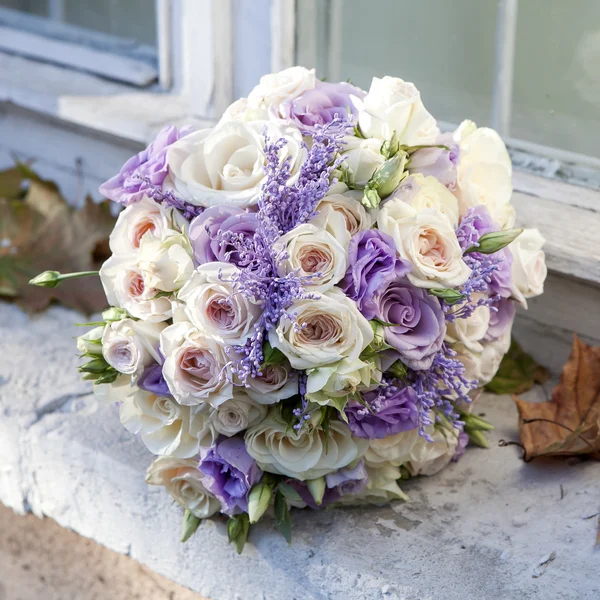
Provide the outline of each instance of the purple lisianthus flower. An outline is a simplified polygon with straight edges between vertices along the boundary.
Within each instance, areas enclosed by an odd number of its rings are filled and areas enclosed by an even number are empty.
[[[375,301],[375,293],[396,277],[402,277],[410,271],[410,264],[396,257],[396,247],[394,241],[390,236],[375,229],[358,231],[351,239],[348,248],[348,267],[344,279],[338,284],[351,299],[357,302],[360,312],[368,319],[374,318],[377,312],[377,305]]]
[[[137,382],[138,387],[157,396],[170,396],[171,394],[162,372],[162,365],[155,363],[147,367],[146,367]]]
[[[457,462],[461,459],[466,450],[466,448],[469,442],[469,438],[468,434],[463,431],[458,436],[458,443],[454,454],[451,461]]]
[[[228,206],[214,206],[208,208],[191,222],[188,233],[196,263],[200,265],[215,261],[232,263],[238,266],[246,266],[249,258],[242,255],[238,249],[244,244],[233,245],[223,240],[223,236],[219,235],[218,231],[231,232],[227,235],[235,235],[238,240],[246,240],[250,243],[258,225],[256,213],[247,212],[239,208]]]
[[[368,482],[368,476],[366,468],[362,459],[353,467],[346,467],[325,475],[327,488],[337,490],[340,496],[357,494],[363,492]]]
[[[483,204],[472,208],[463,220],[466,226],[461,223],[457,235],[463,249],[473,246],[478,241],[480,237],[488,233],[500,231],[501,229],[492,219],[487,208]],[[507,246],[493,255],[501,258],[498,264],[498,268],[491,273],[488,287],[490,294],[494,294],[504,298],[509,298],[512,294],[511,290],[512,284],[512,253]]]
[[[200,454],[199,470],[203,474],[202,481],[207,490],[211,492],[221,503],[221,512],[232,515],[248,511],[248,494],[250,490],[262,477],[262,472],[254,460],[247,452],[243,438],[238,436],[219,440],[216,445],[210,448],[201,449]]]
[[[436,145],[442,145],[449,149],[435,147],[419,149],[411,155],[409,170],[411,174],[415,173],[419,173],[425,176],[433,176],[444,185],[452,191],[456,188],[457,174],[457,168],[460,152],[458,144],[454,140],[451,133],[447,133],[439,136],[436,141]]]
[[[377,310],[376,318],[385,323],[385,340],[393,349],[386,352],[399,359],[410,368],[416,370],[425,370],[430,368],[436,353],[441,349],[446,331],[446,325],[443,311],[439,301],[436,297],[429,295],[425,289],[414,286],[405,278],[390,282],[376,298]]]
[[[296,98],[286,100],[277,108],[279,117],[291,121],[306,135],[314,133],[316,125],[325,125],[331,123],[336,115],[343,120],[349,120],[356,115],[357,111],[350,97],[355,96],[361,99],[366,95],[364,91],[348,83],[341,83],[319,82],[315,88],[306,91]]]
[[[349,402],[345,409],[351,431],[355,437],[373,439],[381,439],[404,431],[408,431],[417,427],[419,415],[417,405],[418,398],[415,391],[410,387],[402,385],[386,385],[372,391],[363,393],[362,396],[367,406],[355,401]]]
[[[140,200],[144,194],[154,187],[161,187],[168,173],[168,166],[166,162],[166,154],[169,147],[181,138],[193,131],[191,127],[178,128],[173,126],[166,126],[159,133],[156,139],[145,149],[131,158],[124,164],[119,173],[101,185],[99,189],[100,193],[109,199],[127,206]]]
[[[490,315],[489,326],[485,338],[487,340],[492,340],[501,337],[511,325],[514,319],[516,312],[516,304],[513,300],[505,298],[501,298],[498,302],[494,304],[490,311]]]

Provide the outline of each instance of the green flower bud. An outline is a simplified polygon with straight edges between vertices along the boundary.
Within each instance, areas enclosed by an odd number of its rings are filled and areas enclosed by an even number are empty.
[[[454,289],[450,288],[435,288],[429,290],[429,293],[435,296],[444,300],[448,305],[453,305],[463,300],[466,297],[458,291]]]
[[[476,252],[484,254],[492,254],[504,248],[517,238],[523,231],[523,229],[512,229],[496,232],[491,232],[483,235],[478,241],[478,246],[472,246],[465,251],[465,254]]]
[[[60,283],[60,279],[61,275],[58,271],[46,271],[29,280],[29,284],[32,285],[42,287],[53,288],[57,287]]]
[[[323,499],[326,487],[326,481],[324,476],[318,478],[309,480],[306,481],[307,486],[316,504],[319,505],[321,504]]]

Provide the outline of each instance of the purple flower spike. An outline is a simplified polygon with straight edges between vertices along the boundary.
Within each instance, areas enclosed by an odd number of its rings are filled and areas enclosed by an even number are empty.
[[[203,475],[202,480],[204,485],[221,503],[221,512],[232,515],[248,511],[248,494],[250,490],[262,477],[262,472],[255,462],[247,452],[243,438],[239,437],[232,437],[220,441],[214,446],[208,449],[202,449],[198,468]]]

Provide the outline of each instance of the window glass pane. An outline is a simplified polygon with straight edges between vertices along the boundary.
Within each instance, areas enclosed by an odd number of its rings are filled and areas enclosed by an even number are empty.
[[[109,34],[123,38],[132,39],[143,45],[156,46],[156,21],[155,0],[0,0],[0,7],[4,7],[19,10],[26,13],[47,17],[54,22],[77,26],[86,29]]]
[[[576,11],[573,3],[562,0],[526,0],[519,3],[511,136],[545,145],[600,158],[598,141],[600,134],[600,3],[596,0],[579,0]]]
[[[393,75],[414,82],[421,92],[425,105],[438,120],[456,123],[468,117],[483,125],[489,123],[494,73],[495,32],[497,5],[495,1],[467,0],[430,0],[418,2],[408,0],[297,0],[297,62],[306,66],[315,66],[319,76],[332,80],[351,79],[353,83],[367,89],[373,76]]]

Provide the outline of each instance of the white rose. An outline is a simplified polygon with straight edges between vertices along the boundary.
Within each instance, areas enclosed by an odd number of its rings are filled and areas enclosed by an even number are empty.
[[[460,342],[469,350],[475,352],[482,352],[483,348],[482,341],[485,337],[489,327],[490,317],[490,308],[487,306],[479,306],[474,310],[472,314],[465,318],[458,318],[453,322],[448,322],[445,340],[450,343]],[[483,296],[474,293],[472,300],[476,302]]]
[[[368,444],[368,440],[353,438],[347,424],[334,420],[330,421],[328,437],[317,424],[320,417],[320,410],[312,413],[310,421],[306,422],[299,433],[281,419],[278,408],[274,408],[262,422],[246,431],[245,440],[248,453],[253,457],[264,471],[289,476],[303,481],[320,477],[344,467],[362,456]]]
[[[269,118],[268,110],[264,108],[251,107],[248,98],[240,98],[232,103],[225,111],[217,126],[229,121],[243,121],[247,122],[259,120],[265,121]]]
[[[179,503],[200,519],[208,518],[219,511],[221,504],[211,493],[206,490],[201,480],[202,475],[198,469],[198,461],[194,459],[181,459],[165,456],[154,460],[147,471],[146,482],[151,485],[159,485],[165,487],[171,496]]]
[[[465,378],[469,380],[477,380],[480,387],[484,386],[492,380],[499,368],[503,357],[507,353],[510,346],[512,323],[500,337],[490,341],[482,341],[480,351],[473,351],[460,342],[452,345],[452,349],[457,352],[456,359],[460,361],[465,367]]]
[[[115,226],[109,238],[111,253],[125,255],[136,253],[140,245],[142,238],[148,234],[161,239],[171,233],[177,233],[184,230],[186,222],[183,216],[175,209],[162,206],[145,195],[140,201],[126,207],[118,216]]]
[[[394,240],[398,251],[402,258],[412,263],[412,271],[406,276],[414,286],[426,288],[455,288],[465,283],[471,272],[462,257],[463,253],[450,220],[440,211],[433,209],[424,209],[419,212],[398,197],[385,203],[378,216],[378,226],[381,231],[391,236]]]
[[[390,139],[395,131],[399,144],[410,146],[429,144],[433,144],[438,136],[439,131],[435,120],[423,105],[419,91],[412,83],[406,82],[399,78],[387,76],[380,78],[373,78],[369,91],[363,101],[352,98],[359,111],[358,116],[358,125],[361,132],[366,138]]]
[[[357,186],[362,187],[366,185],[378,168],[382,166],[385,161],[385,157],[381,153],[382,140],[374,138],[363,139],[351,136],[344,139],[345,143],[342,155],[345,158],[344,165],[349,169],[352,182]]]
[[[160,290],[147,284],[142,271],[130,256],[112,255],[103,265],[100,270],[100,277],[109,305],[126,309],[131,316],[150,322],[160,322],[169,319],[172,315],[171,299],[160,295]]]
[[[512,294],[526,309],[527,305],[526,298],[531,298],[542,294],[545,280],[547,275],[547,270],[544,251],[542,250],[545,240],[538,229],[525,229],[509,246],[513,256],[512,269]]]
[[[283,317],[276,328],[269,331],[269,340],[272,346],[277,348],[286,355],[292,366],[297,369],[307,369],[337,362],[345,358],[355,360],[371,342],[374,336],[371,326],[358,310],[357,305],[340,290],[335,288],[323,294],[317,299],[305,299],[296,301],[287,311],[296,315],[295,323]]]
[[[247,338],[253,334],[255,323],[262,311],[260,306],[252,302],[242,294],[234,291],[232,277],[240,271],[236,267],[227,263],[214,262],[199,266],[178,294],[178,300],[185,303],[185,312],[193,325],[208,335],[219,337],[229,344],[234,345],[243,344]]]
[[[278,272],[282,277],[289,273],[296,273],[300,277],[311,277],[305,281],[306,287],[319,292],[324,292],[330,289],[345,276],[346,268],[346,248],[349,240],[349,236],[342,218],[338,216],[331,224],[337,225],[335,236],[325,229],[309,223],[301,224],[279,238],[275,248],[281,254],[287,256],[278,264]]]
[[[79,352],[100,356],[102,355],[102,337],[105,329],[105,325],[95,327],[77,338],[76,346]]]
[[[244,208],[257,203],[265,177],[264,164],[265,163],[263,131],[266,127],[271,142],[284,138],[287,143],[280,152],[280,161],[291,158],[290,169],[293,182],[306,155],[300,132],[295,128],[266,121],[243,122],[239,121],[228,121],[214,129],[194,132],[182,138],[168,149],[167,160],[170,172],[164,184],[167,189],[174,187],[177,194],[190,203],[205,207],[224,204]]]
[[[345,193],[337,193],[325,196],[318,204],[316,208],[318,214],[311,222],[318,226],[323,227],[331,232],[337,228],[337,220],[333,218],[336,215],[341,215],[347,232],[351,236],[362,230],[366,230],[371,228],[373,224],[373,219],[371,215],[361,203],[362,196],[362,192],[354,191],[349,191]]]
[[[261,376],[254,378],[248,378],[246,381],[246,391],[249,397],[260,404],[273,404],[298,394],[298,381],[297,377],[294,373],[290,373],[286,367],[282,365],[266,365],[261,368]]]
[[[190,277],[194,269],[194,265],[191,256],[192,252],[188,239],[182,234],[172,233],[161,238],[150,236],[144,236],[139,248],[138,263],[147,285],[162,291],[171,292],[178,290]]]
[[[418,429],[414,429],[383,438],[370,440],[368,449],[365,455],[366,465],[376,467],[385,463],[398,467],[402,465],[410,459],[412,450],[418,442],[420,437]]]
[[[163,366],[163,374],[170,391],[177,401],[184,405],[193,405],[207,403],[215,408],[233,396],[233,386],[229,379],[231,375],[227,367],[229,360],[223,345],[214,339],[202,333],[190,323],[178,322],[166,328],[161,334],[160,349],[165,358]]]
[[[153,363],[160,363],[161,361],[158,351],[160,340],[160,334],[167,326],[163,323],[156,323],[126,319],[108,323],[104,331],[102,339],[102,354],[107,363],[121,373],[138,377],[142,374],[145,367]]]
[[[357,358],[352,360],[346,359],[332,365],[328,365],[308,370],[306,383],[307,397],[310,401],[323,405],[331,404],[331,398],[341,398],[360,390],[364,391],[379,384],[381,380],[381,371],[377,369],[373,363],[361,360]]]
[[[316,82],[315,69],[309,69],[299,66],[294,66],[281,71],[277,73],[272,73],[262,76],[258,85],[252,90],[248,96],[248,100],[249,106],[259,108],[267,108],[272,105],[277,105],[287,99],[292,99],[297,97],[306,91],[315,88]]]
[[[430,176],[426,177],[420,174],[415,174],[405,179],[394,193],[388,198],[388,202],[395,198],[405,201],[418,213],[429,209],[433,209],[447,217],[453,228],[456,229],[459,222],[459,211],[457,198],[443,185],[434,177]]]
[[[458,433],[454,430],[451,431],[446,429],[442,431],[431,426],[427,429],[429,434],[433,438],[433,442],[427,441],[424,437],[420,436],[417,442],[413,447],[408,461],[404,465],[412,476],[422,475],[429,476],[433,475],[440,471],[448,465],[454,456],[458,442]]]
[[[167,455],[179,458],[191,458],[198,453],[201,440],[203,445],[210,445],[217,437],[214,431],[208,424],[208,411],[203,407],[182,406],[172,398],[159,396],[153,394],[137,388],[132,388],[124,399],[120,407],[120,420],[124,427],[133,434],[139,434],[143,442],[151,453],[161,456]]]
[[[514,224],[515,214],[514,208],[510,203],[512,192],[512,165],[504,143],[496,131],[488,128],[477,128],[473,122],[465,121],[457,130],[454,135],[460,149],[460,156],[457,168],[457,182],[456,195],[459,200],[461,215],[465,214],[469,208],[481,205],[485,205],[494,221],[503,229],[511,228]]]
[[[254,401],[246,394],[240,390],[234,390],[233,398],[225,402],[218,407],[214,413],[212,422],[215,430],[224,435],[230,437],[262,421],[266,416],[268,411],[267,407]]]

